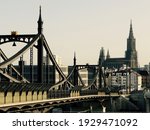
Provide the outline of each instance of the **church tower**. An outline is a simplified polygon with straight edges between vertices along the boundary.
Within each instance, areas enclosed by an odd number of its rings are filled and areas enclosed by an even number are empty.
[[[132,20],[130,24],[129,36],[127,40],[127,51],[126,49],[125,56],[127,57],[125,57],[127,61],[127,65],[132,68],[137,68],[138,66],[137,56],[136,45],[136,41],[133,34],[132,24]]]
[[[107,50],[107,54],[106,59],[109,59],[110,57],[109,50]]]
[[[101,47],[99,58],[99,65],[102,65],[104,63],[105,59],[105,54],[104,49],[105,48]]]

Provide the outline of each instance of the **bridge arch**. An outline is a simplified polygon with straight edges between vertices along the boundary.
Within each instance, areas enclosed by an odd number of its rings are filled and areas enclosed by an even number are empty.
[[[46,103],[44,103],[43,106],[48,106],[52,103],[50,102],[51,103],[48,102]]]
[[[0,113],[6,113],[6,111],[0,109]]]
[[[14,35],[4,35],[0,36],[0,45],[5,44],[3,43],[15,42],[19,42],[28,43],[33,40],[34,36],[35,36],[35,34],[25,35],[20,35],[16,34]]]
[[[32,108],[32,106],[26,105],[20,108],[21,109],[28,109]]]
[[[31,107],[40,107],[44,105],[41,104],[36,104]]]
[[[48,107],[50,108],[45,108],[43,111],[43,113],[52,113],[52,111],[54,107]]]
[[[17,110],[21,110],[17,107],[13,107],[6,110],[7,113],[13,113],[19,111]]]

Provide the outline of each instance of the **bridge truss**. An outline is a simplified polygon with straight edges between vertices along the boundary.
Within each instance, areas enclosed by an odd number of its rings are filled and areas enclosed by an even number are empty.
[[[102,86],[102,77],[104,82],[103,86],[105,87],[106,85],[105,78],[103,74],[102,68],[100,64],[96,65],[87,65],[89,64],[83,65],[76,65],[76,57],[74,57],[74,67],[73,65],[72,70],[67,77],[66,75],[65,75],[56,61],[52,52],[45,37],[43,33],[43,22],[41,16],[41,9],[40,7],[40,11],[38,23],[38,33],[36,34],[27,34],[29,35],[24,34],[20,35],[16,32],[12,32],[11,35],[0,35],[0,45],[2,45],[8,43],[13,43],[13,47],[17,45],[16,42],[20,44],[25,43],[26,45],[16,53],[8,58],[7,56],[1,48],[0,49],[0,59],[1,57],[0,66],[0,82],[10,82],[24,84],[32,84],[36,82],[33,80],[34,74],[33,64],[34,60],[34,54],[36,50],[37,56],[37,75],[38,75],[36,83],[38,83],[43,84],[44,80],[45,80],[43,74],[44,63],[43,62],[44,58],[43,57],[45,56],[47,61],[46,64],[46,72],[48,76],[50,72],[48,65],[48,61],[50,61],[51,62],[58,73],[60,77],[60,78],[59,82],[53,84],[49,84],[49,79],[52,77],[47,76],[46,79],[46,86],[50,87],[49,88],[49,91],[62,90],[67,90],[69,91],[74,90],[78,90],[83,92],[88,91],[96,90],[96,93]],[[86,87],[79,70],[86,69],[95,71],[94,72],[93,78]],[[24,54],[28,54],[29,52],[30,62],[30,80],[27,79],[24,75],[24,66],[25,66],[23,58],[24,58]],[[12,64],[19,59],[20,59],[19,62],[19,70],[15,68],[16,67]]]

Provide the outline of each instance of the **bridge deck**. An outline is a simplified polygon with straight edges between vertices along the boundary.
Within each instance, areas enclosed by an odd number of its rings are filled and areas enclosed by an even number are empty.
[[[21,106],[25,105],[40,104],[49,103],[58,102],[58,103],[62,101],[64,102],[68,101],[77,100],[88,99],[101,98],[114,97],[118,97],[121,95],[116,95],[118,94],[114,95],[110,95],[112,96],[108,95],[90,95],[84,96],[70,97],[62,98],[52,99],[40,100],[34,101],[24,102],[14,103],[8,104],[4,104],[0,105],[0,108],[5,108],[10,107]],[[129,95],[122,95],[120,96],[125,96],[125,97]]]

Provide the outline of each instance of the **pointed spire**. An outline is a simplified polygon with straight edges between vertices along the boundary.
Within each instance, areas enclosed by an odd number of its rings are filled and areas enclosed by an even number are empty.
[[[107,50],[107,54],[106,59],[109,59],[110,57],[109,50]]]
[[[99,58],[99,62],[98,60],[100,66],[101,64],[102,66],[102,64],[105,60],[105,54],[104,49],[105,48],[101,47]]]
[[[41,12],[41,5],[39,8],[39,20],[37,21],[42,21]]]
[[[74,52],[74,66],[76,66],[76,52]]]
[[[76,52],[74,52],[74,59],[76,59]]]
[[[39,8],[39,13],[38,26],[38,34],[41,34],[43,31],[43,26],[42,28],[43,24],[43,23],[41,15],[41,5]]]
[[[100,54],[100,58],[103,58],[101,59],[105,58],[104,48],[102,47],[101,46]]]
[[[134,38],[133,33],[132,24],[132,20],[130,20],[130,28],[129,35],[129,39],[130,39]]]

